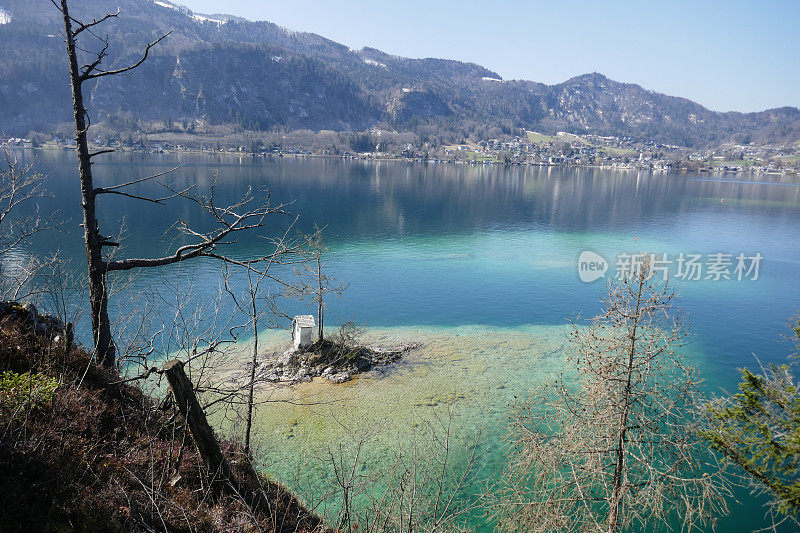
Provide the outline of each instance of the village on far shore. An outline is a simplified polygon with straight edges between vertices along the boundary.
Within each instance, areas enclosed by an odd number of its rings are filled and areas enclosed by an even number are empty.
[[[414,134],[372,128],[363,132],[300,131],[229,134],[199,134],[191,130],[117,135],[106,133],[91,139],[94,148],[151,153],[179,152],[260,157],[333,157],[349,159],[403,160],[478,165],[521,165],[591,167],[664,171],[689,171],[719,174],[761,174],[800,175],[800,142],[780,144],[766,144],[725,142],[713,147],[695,149],[632,138],[558,132],[552,135],[530,131],[520,135],[502,135],[492,139],[452,143],[427,140]],[[0,136],[0,146],[12,148],[35,148],[57,150],[75,149],[75,141],[66,136],[38,135],[27,138]]]

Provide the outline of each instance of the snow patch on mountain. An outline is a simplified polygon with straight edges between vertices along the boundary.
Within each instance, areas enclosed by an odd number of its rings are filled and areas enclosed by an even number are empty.
[[[211,23],[220,26],[228,22],[228,18],[217,18],[214,16],[205,15],[193,12],[184,6],[165,1],[157,0],[152,0],[155,5],[177,11],[185,14],[194,20],[200,23]]]
[[[10,23],[12,19],[11,14],[7,12],[2,9],[0,9],[0,25],[2,25]]]
[[[386,64],[367,58],[362,59],[366,64],[374,66],[377,66],[385,69],[388,68]]]
[[[163,2],[158,0],[153,0],[153,3],[159,6],[167,8],[178,11],[179,10],[178,6],[172,4],[167,2]]]
[[[192,18],[197,21],[202,23],[209,22],[217,24],[218,26],[226,23],[227,20],[216,19],[205,15],[197,14],[192,14]]]

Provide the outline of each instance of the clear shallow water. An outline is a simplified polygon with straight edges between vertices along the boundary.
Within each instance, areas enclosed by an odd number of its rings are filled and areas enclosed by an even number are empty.
[[[764,362],[783,362],[791,347],[781,340],[788,319],[800,309],[800,191],[797,182],[773,177],[753,182],[697,176],[573,169],[480,167],[308,159],[262,160],[175,155],[121,155],[112,155],[94,167],[99,183],[116,183],[184,164],[170,179],[177,186],[195,183],[206,188],[217,173],[219,196],[234,199],[251,186],[269,185],[274,201],[293,201],[292,210],[300,214],[303,230],[325,225],[329,272],[351,284],[344,296],[329,302],[328,324],[352,320],[367,324],[378,334],[418,337],[429,347],[418,356],[430,358],[422,366],[409,361],[387,375],[341,387],[314,385],[306,387],[319,396],[354,393],[350,406],[334,402],[341,413],[374,415],[376,405],[388,405],[401,432],[412,411],[435,408],[411,397],[444,394],[474,374],[473,392],[456,402],[466,432],[486,411],[500,419],[511,392],[524,393],[528,382],[542,376],[542,362],[562,340],[563,325],[577,312],[589,317],[598,311],[603,282],[581,283],[575,266],[580,252],[591,249],[612,262],[620,252],[701,253],[763,255],[758,281],[693,281],[680,284],[682,309],[688,314],[695,340],[689,351],[712,388],[736,386],[738,367],[754,364],[753,353]],[[186,205],[177,203],[167,208],[103,197],[101,226],[109,234],[124,218],[127,236],[121,254],[150,257],[167,248],[161,233],[178,216],[203,224]],[[58,208],[71,221],[65,234],[36,243],[34,249],[49,250],[56,244],[66,255],[82,261],[78,192],[73,152],[36,152],[36,168],[49,173],[56,199],[43,202],[44,209]],[[290,434],[263,409],[261,427],[274,434],[276,454],[270,464],[316,439],[333,439],[332,426],[313,409],[284,415],[299,422]],[[217,293],[220,272],[208,262],[190,262],[167,274],[148,271],[134,281],[134,290],[158,292],[169,276],[192,280],[191,295],[208,298]],[[752,506],[741,507],[729,528],[747,530],[759,524],[760,511]],[[487,464],[499,464],[498,440],[503,426],[494,423],[484,455]],[[255,252],[262,243],[256,240],[240,242],[239,253]],[[310,312],[302,303],[287,302],[290,313]],[[468,372],[450,361],[462,357]],[[507,389],[496,388],[501,380],[508,380]],[[287,222],[275,221],[276,232]],[[156,184],[140,189],[158,191]]]
[[[365,476],[384,470],[401,455],[405,457],[429,449],[435,437],[445,438],[447,424],[452,424],[449,465],[455,478],[466,469],[480,481],[459,495],[469,497],[502,469],[504,438],[509,403],[529,389],[532,376],[549,376],[562,367],[566,329],[562,326],[531,326],[515,329],[483,326],[461,326],[444,328],[414,327],[377,328],[370,331],[365,340],[380,344],[421,343],[421,347],[406,355],[400,363],[370,372],[338,387],[320,379],[293,387],[265,384],[257,397],[266,404],[257,411],[255,425],[259,431],[259,458],[264,469],[312,499],[335,484],[329,451],[339,460],[352,461],[355,456],[354,450],[361,438],[367,441],[360,455],[358,472]],[[468,457],[474,445],[477,449],[475,462],[468,466]],[[476,525],[483,525],[485,520],[478,515],[472,519]],[[273,336],[269,341],[274,347],[282,341]],[[436,453],[443,453],[442,447],[434,446]],[[427,460],[421,468],[433,468]],[[343,455],[339,450],[340,444],[346,451]]]

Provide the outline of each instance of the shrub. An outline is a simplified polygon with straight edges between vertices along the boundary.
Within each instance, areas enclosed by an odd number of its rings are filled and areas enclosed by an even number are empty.
[[[52,402],[54,392],[59,384],[57,380],[43,374],[26,372],[22,374],[10,371],[5,371],[0,376],[0,408],[15,411],[22,408],[39,409]]]

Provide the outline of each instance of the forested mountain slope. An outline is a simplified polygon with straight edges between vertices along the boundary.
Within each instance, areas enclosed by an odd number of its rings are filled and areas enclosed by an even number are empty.
[[[780,142],[800,140],[800,110],[787,107],[755,113],[715,113],[689,100],[650,92],[636,85],[619,83],[594,72],[552,86],[529,81],[503,81],[498,74],[478,65],[443,59],[413,59],[394,56],[369,48],[354,50],[314,34],[289,31],[268,22],[254,22],[224,15],[199,15],[166,1],[138,0],[89,0],[73,3],[75,17],[89,20],[120,7],[121,15],[102,26],[112,42],[109,67],[133,61],[146,43],[168,31],[172,32],[143,67],[126,76],[102,79],[91,91],[90,102],[95,122],[113,114],[130,114],[140,120],[199,120],[209,124],[227,124],[258,130],[279,126],[291,129],[361,130],[381,122],[401,130],[432,124],[458,135],[476,123],[551,132],[560,131],[634,137],[693,147],[727,140]],[[0,33],[0,133],[23,135],[31,130],[46,131],[71,116],[59,14],[48,0],[0,0],[3,13]],[[84,39],[89,50],[100,45],[97,39]]]

